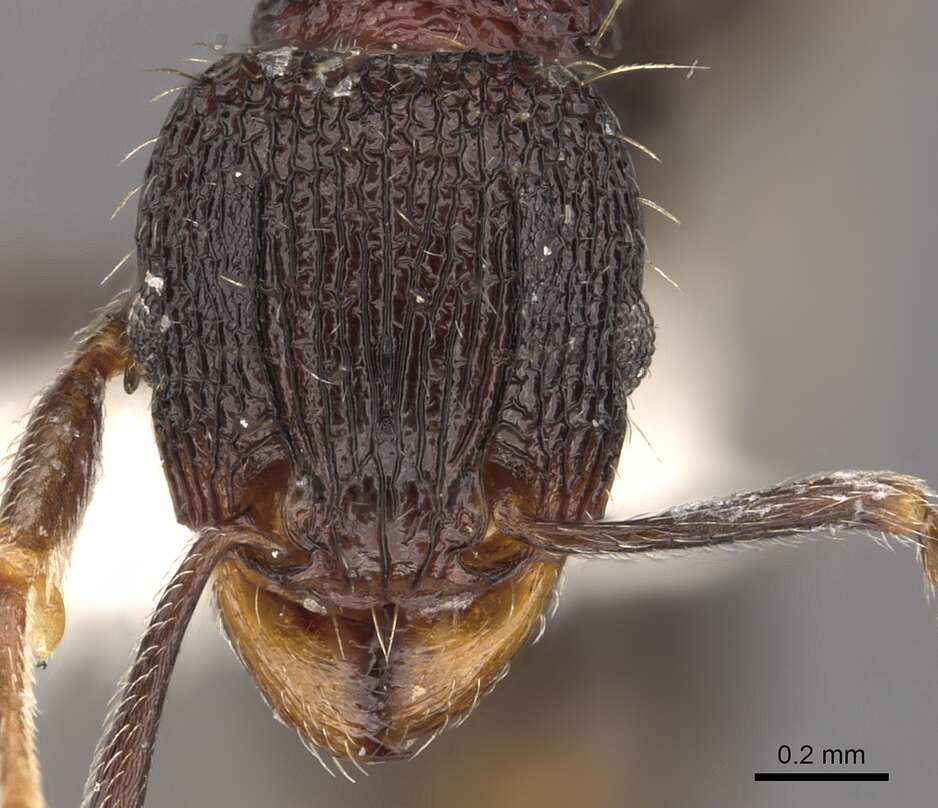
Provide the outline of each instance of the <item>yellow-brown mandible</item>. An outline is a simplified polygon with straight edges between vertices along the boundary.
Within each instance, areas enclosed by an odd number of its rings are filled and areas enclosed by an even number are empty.
[[[394,758],[416,754],[436,733],[461,721],[506,672],[508,664],[539,620],[558,579],[559,562],[535,562],[513,577],[466,601],[431,610],[392,604],[373,610],[330,609],[314,612],[272,591],[233,560],[218,571],[215,590],[224,626],[235,650],[277,716],[314,746],[324,747],[339,756],[361,760]]]

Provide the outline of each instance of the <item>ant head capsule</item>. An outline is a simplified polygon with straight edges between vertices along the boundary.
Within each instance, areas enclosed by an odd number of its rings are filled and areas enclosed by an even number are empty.
[[[368,47],[393,45],[407,51],[474,50],[486,52],[522,51],[555,58],[571,58],[594,51],[593,38],[608,13],[610,0],[262,0],[256,8],[252,24],[254,44],[287,43],[312,47],[339,42]]]

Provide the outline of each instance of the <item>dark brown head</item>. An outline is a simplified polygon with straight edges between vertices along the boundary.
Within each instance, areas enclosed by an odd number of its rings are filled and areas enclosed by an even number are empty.
[[[266,3],[255,18],[255,37],[268,45],[224,57],[181,93],[157,142],[142,192],[137,233],[140,282],[129,313],[129,342],[141,374],[153,387],[153,421],[179,520],[196,529],[219,525],[269,538],[273,563],[243,552],[220,569],[215,592],[231,643],[277,715],[312,743],[356,760],[413,754],[428,736],[457,722],[494,684],[539,620],[556,583],[560,562],[499,532],[492,508],[509,493],[537,517],[568,522],[601,515],[625,433],[627,397],[645,374],[655,337],[641,288],[644,259],[639,193],[616,118],[594,90],[563,65],[529,52],[571,53],[596,21],[586,6],[520,4],[516,16],[494,3],[431,3],[392,3]],[[427,31],[465,38],[465,48],[430,41]]]
[[[574,58],[592,50],[592,38],[606,16],[610,0],[369,0],[263,0],[255,10],[252,33],[255,44],[262,45],[279,42],[312,47],[342,42],[364,46],[396,46],[405,51],[469,50],[496,52],[516,50],[558,58]]]

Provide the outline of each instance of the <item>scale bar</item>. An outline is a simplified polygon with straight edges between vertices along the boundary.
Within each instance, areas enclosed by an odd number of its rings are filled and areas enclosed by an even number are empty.
[[[756,772],[753,779],[757,782],[890,782],[890,772]]]

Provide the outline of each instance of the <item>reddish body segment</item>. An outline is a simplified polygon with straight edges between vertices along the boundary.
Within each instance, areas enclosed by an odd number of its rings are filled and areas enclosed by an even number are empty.
[[[594,47],[592,37],[611,3],[594,0],[386,0],[319,0],[315,2],[284,0],[264,0],[257,6],[252,24],[252,34],[256,44],[291,43],[308,49],[341,42],[368,48],[393,46],[407,52],[470,50],[485,52],[521,51],[554,59],[576,59]]]

